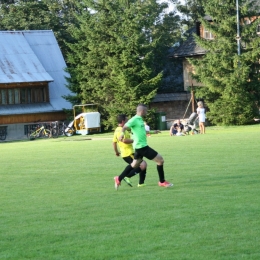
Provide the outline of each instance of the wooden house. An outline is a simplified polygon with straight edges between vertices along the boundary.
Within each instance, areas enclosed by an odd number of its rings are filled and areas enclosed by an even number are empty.
[[[49,30],[37,30],[35,31],[0,31],[0,127],[6,127],[7,131],[7,140],[26,138],[26,126],[33,123],[51,121],[63,120],[67,117],[62,109],[72,109],[71,104],[62,97],[71,93],[66,86],[66,77],[70,76],[63,70],[67,67],[53,32]]]
[[[200,24],[201,23],[196,23],[196,26],[190,29],[186,32],[187,36],[187,40],[183,42],[183,44],[174,52],[171,55],[172,58],[177,58],[182,59],[183,66],[183,70],[184,90],[188,90],[189,87],[194,86],[200,86],[200,83],[196,82],[191,76],[194,72],[194,69],[187,59],[188,58],[200,58],[204,55],[206,54],[206,50],[196,44],[195,40],[193,35],[195,34],[201,37],[203,37],[207,39],[211,39],[213,37],[211,33],[204,29]]]
[[[195,26],[186,32],[187,36],[187,40],[182,43],[178,49],[171,53],[170,58],[177,58],[182,60],[183,66],[183,73],[184,89],[187,90],[194,87],[198,86],[202,86],[202,84],[193,79],[191,75],[195,73],[194,67],[188,62],[187,58],[193,58],[200,59],[206,54],[206,50],[196,44],[194,34],[205,39],[214,40],[214,35],[208,30],[202,26],[200,22],[197,22]],[[248,24],[253,22],[259,17],[253,16],[255,17],[243,17],[240,19],[241,23]],[[210,22],[213,22],[211,16],[205,16],[204,19]],[[257,33],[260,37],[260,23],[257,28]],[[192,111],[196,110],[194,109],[194,99],[193,101],[193,106]],[[245,47],[241,41],[241,48]],[[190,98],[193,99],[193,97]]]
[[[166,120],[166,128],[170,129],[172,122],[176,119],[181,119],[185,117],[189,117],[191,112],[188,106],[191,97],[190,92],[184,89],[183,74],[183,68],[181,60],[173,59],[169,58],[169,60],[166,64],[164,70],[164,77],[156,95],[153,99],[149,106],[150,108],[154,109],[159,113],[165,114]],[[168,54],[171,54],[177,47],[176,45],[168,50]],[[163,128],[159,130],[164,130]]]

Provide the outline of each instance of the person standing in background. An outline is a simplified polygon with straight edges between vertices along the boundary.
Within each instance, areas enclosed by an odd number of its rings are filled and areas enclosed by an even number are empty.
[[[206,118],[205,113],[205,109],[203,105],[203,102],[201,101],[199,101],[198,104],[197,112],[199,120],[200,134],[205,134],[205,120]]]

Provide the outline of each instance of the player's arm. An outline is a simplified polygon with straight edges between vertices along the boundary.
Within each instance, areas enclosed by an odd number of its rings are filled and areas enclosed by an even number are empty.
[[[132,144],[133,143],[133,139],[123,139],[122,142],[126,144]]]
[[[122,142],[126,144],[132,144],[133,143],[133,139],[127,138],[126,139],[124,135],[121,141]],[[120,137],[122,136],[119,136],[119,140],[120,142]]]
[[[120,154],[119,150],[118,152],[117,142],[113,142],[113,148],[115,152],[116,156],[119,156]]]
[[[124,139],[125,131],[131,129],[126,126],[123,126],[121,132],[121,133],[119,137],[119,141],[122,141],[122,143]]]

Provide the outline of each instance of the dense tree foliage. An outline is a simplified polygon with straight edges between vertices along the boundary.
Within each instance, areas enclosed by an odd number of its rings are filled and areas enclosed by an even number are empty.
[[[53,30],[56,37],[58,41],[60,47],[66,59],[67,53],[67,47],[65,43],[74,41],[68,31],[68,29],[71,25],[76,23],[78,21],[74,19],[75,13],[79,13],[76,3],[78,3],[78,0],[40,0],[42,1],[34,0],[1,0],[0,3],[0,30]]]
[[[171,92],[180,88],[181,83],[177,80],[181,69],[173,70],[174,62],[170,64],[167,57],[169,48],[181,37],[179,26],[179,16],[174,13],[164,14],[163,11],[167,4],[157,4],[155,0],[113,0],[109,1],[101,0],[85,1],[73,0],[0,0],[0,30],[53,30],[68,65],[71,76],[68,80],[68,87],[74,92],[76,96],[65,97],[74,104],[94,102],[98,104],[103,113],[102,117],[107,116],[107,125],[111,125],[111,119],[115,113],[130,111],[140,102],[149,103],[160,87],[162,92]]]
[[[123,0],[103,1],[86,0],[81,2],[81,7],[86,11],[77,17],[79,26],[72,27],[71,33],[76,41],[74,44],[69,44],[71,51],[69,58],[69,72],[71,76],[68,87],[77,95],[66,97],[73,103],[93,103],[97,104],[102,112],[103,122],[107,127],[114,125],[114,119],[116,114],[123,113],[133,114],[138,103],[144,103],[149,104],[151,100],[155,95],[161,82],[163,73],[163,68],[167,54],[167,48],[173,44],[180,35],[178,28],[178,18],[171,14],[165,17],[160,16],[166,6],[165,4],[159,4],[154,0],[133,0],[121,1]]]
[[[244,0],[239,0],[240,17],[242,22],[240,23],[241,39],[241,55],[238,55],[238,47],[236,38],[237,34],[236,10],[236,6],[233,1],[208,0],[203,2],[203,6],[205,13],[211,17],[212,21],[205,20],[203,15],[200,18],[202,25],[214,35],[214,39],[210,40],[196,37],[196,42],[208,52],[202,59],[188,59],[195,67],[196,74],[195,78],[207,87],[197,88],[196,96],[203,98],[206,102],[209,109],[207,116],[213,124],[234,125],[245,124],[252,121],[253,117],[258,113],[258,107],[260,99],[259,68],[260,52],[259,53],[260,38],[256,33],[260,20],[257,16],[256,10],[260,10],[254,7],[254,1],[249,2]]]
[[[177,0],[170,1],[176,5],[176,9],[182,14],[182,18],[181,23],[182,25],[186,25],[184,28],[188,29],[194,26],[195,22],[197,22],[200,16],[201,17],[204,13],[204,11],[202,3],[203,3],[203,0],[181,0],[183,1]]]

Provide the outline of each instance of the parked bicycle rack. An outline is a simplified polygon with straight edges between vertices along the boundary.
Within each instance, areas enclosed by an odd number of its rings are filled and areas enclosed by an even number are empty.
[[[25,135],[27,135],[33,130],[35,130],[43,125],[45,128],[51,131],[51,136],[52,138],[56,138],[59,136],[64,136],[64,133],[67,126],[67,122],[63,121],[52,121],[48,122],[41,122],[30,124],[25,126]]]

